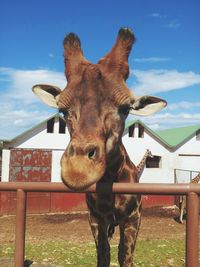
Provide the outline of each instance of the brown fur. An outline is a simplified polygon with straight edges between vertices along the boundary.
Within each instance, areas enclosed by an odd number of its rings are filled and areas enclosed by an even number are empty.
[[[139,178],[140,178],[143,172],[146,162],[147,158],[150,157],[152,158],[153,156],[150,150],[148,149],[147,148],[146,152],[140,162],[137,166],[137,169]]]
[[[65,73],[68,82],[66,88],[62,91],[52,86],[42,85],[37,85],[33,87],[33,91],[48,105],[59,108],[63,112],[70,135],[70,142],[61,160],[61,174],[63,182],[68,186],[74,190],[82,190],[97,182],[97,192],[94,194],[87,194],[86,198],[89,211],[89,220],[92,232],[95,240],[97,251],[97,267],[108,267],[110,264],[110,250],[109,241],[117,225],[120,229],[120,237],[118,258],[120,267],[133,267],[133,254],[140,224],[141,210],[141,197],[137,195],[113,194],[111,188],[112,183],[123,182],[135,184],[138,180],[138,174],[137,169],[129,158],[121,140],[124,129],[126,119],[130,110],[137,114],[148,115],[152,107],[152,112],[156,112],[166,105],[166,101],[153,97],[144,96],[138,99],[131,94],[125,82],[129,74],[128,57],[135,39],[133,32],[129,29],[123,28],[119,32],[116,42],[111,51],[96,64],[92,64],[85,59],[82,52],[80,40],[75,34],[71,33],[64,38],[64,51]],[[145,102],[147,105],[154,104],[145,110]],[[140,105],[143,110],[141,113],[140,109]]]
[[[103,183],[124,182],[133,183],[138,181],[137,170],[130,160],[121,141],[122,134],[124,129],[124,124],[127,114],[119,110],[128,107],[132,101],[130,93],[124,81],[128,76],[129,71],[128,64],[128,56],[134,40],[134,36],[130,30],[120,30],[116,43],[110,53],[103,58],[95,65],[85,61],[82,56],[82,52],[79,41],[71,39],[74,36],[67,37],[64,42],[65,46],[65,71],[68,81],[68,85],[61,95],[58,105],[61,109],[68,108],[68,115],[66,119],[71,136],[71,141],[66,152],[63,156],[61,163],[62,169],[62,176],[65,183],[72,188],[80,189],[86,187],[95,182]],[[121,234],[118,257],[120,265],[125,267],[132,266],[132,256],[140,223],[140,210],[141,200],[140,196],[106,193],[102,192],[94,194],[87,194],[86,198],[90,216],[89,220],[96,244],[97,248],[97,267],[109,266],[110,262],[109,250],[109,244],[108,240],[114,232],[114,227],[119,225]],[[88,143],[98,148],[98,155],[93,168],[90,161],[79,158],[87,151]],[[105,167],[103,173],[97,167],[101,161]],[[75,154],[73,162],[68,154],[73,152]],[[68,60],[73,54],[76,59]],[[94,179],[90,179],[90,170],[92,170],[91,174]],[[73,50],[76,43],[77,51]],[[73,75],[77,79],[72,79]],[[74,166],[71,169],[72,162]],[[70,39],[71,46],[68,39]]]

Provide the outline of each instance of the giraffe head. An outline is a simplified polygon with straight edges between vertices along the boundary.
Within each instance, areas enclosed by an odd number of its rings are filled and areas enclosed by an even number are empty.
[[[61,159],[61,175],[62,179],[66,185],[75,190],[79,190],[88,187],[101,179],[105,172],[110,155],[111,156],[118,151],[124,129],[125,121],[129,113],[140,115],[148,115],[158,111],[167,105],[165,100],[151,96],[135,97],[129,90],[125,82],[129,74],[128,57],[135,39],[133,32],[129,28],[124,28],[119,31],[116,42],[111,51],[96,64],[92,64],[84,58],[79,38],[73,33],[68,34],[64,40],[64,51],[65,73],[67,80],[67,86],[62,90],[55,86],[38,84],[33,87],[33,92],[47,104],[58,109],[63,113],[68,127],[71,139]]]

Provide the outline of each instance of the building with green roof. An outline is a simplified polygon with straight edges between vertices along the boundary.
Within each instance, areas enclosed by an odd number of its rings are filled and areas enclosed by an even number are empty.
[[[148,149],[152,152],[153,157],[147,157],[143,172],[139,182],[152,183],[163,183],[188,182],[200,172],[200,125],[196,125],[184,127],[155,131],[139,120],[126,123],[122,139],[130,158],[135,165],[139,163]],[[55,114],[49,118],[16,137],[11,140],[1,140],[2,158],[2,172],[1,181],[25,181],[38,181],[61,182],[60,173],[60,159],[70,139],[69,133],[66,127],[65,122],[60,114]]]
[[[136,120],[131,122],[127,122],[124,133],[123,140],[126,145],[127,150],[133,162],[138,162],[141,157],[141,151],[145,151],[145,149],[150,149],[154,156],[154,160],[157,161],[157,167],[150,168],[146,168],[140,181],[149,182],[188,182],[195,177],[198,172],[200,172],[200,124],[184,127],[175,128],[163,130],[152,130],[140,120]]]

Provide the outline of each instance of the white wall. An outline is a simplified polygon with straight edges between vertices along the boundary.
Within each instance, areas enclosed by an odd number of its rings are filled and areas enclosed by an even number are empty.
[[[194,137],[189,140],[189,141],[179,148],[176,152],[178,156],[178,168],[184,169],[199,170],[200,172],[200,141],[197,141],[196,138],[196,134]],[[180,155],[181,154],[183,155]]]
[[[46,124],[47,123],[45,123],[34,129],[28,133],[20,137],[16,140],[8,145],[11,147],[20,148],[27,148],[48,149],[62,149],[66,148],[69,142],[70,138],[68,131],[66,127],[66,133],[64,134],[59,133],[58,129],[59,122],[58,118],[56,118],[54,126],[54,133],[47,133]]]
[[[145,168],[140,180],[140,182],[155,183],[174,183],[174,169],[183,169],[200,170],[200,145],[200,141],[196,141],[196,135],[175,151],[172,151],[163,144],[145,129],[143,138],[138,138],[138,128],[136,123],[135,128],[135,137],[129,137],[127,132],[122,138],[123,142],[131,160],[136,165],[139,163],[147,149],[150,149],[153,155],[159,156],[162,158],[160,168]],[[48,149],[52,150],[52,182],[60,182],[60,159],[69,142],[70,138],[67,128],[66,130],[66,134],[59,134],[58,128],[60,124],[57,117],[54,128],[54,133],[47,133],[46,127],[46,123],[41,125],[24,135],[23,135],[13,142],[9,143],[9,147],[29,149]],[[9,173],[10,149],[3,149],[2,162],[2,181],[8,181],[9,177]],[[195,154],[199,156],[179,156],[179,154]]]
[[[200,155],[200,141],[197,141],[196,139],[196,135],[195,135],[183,145],[179,148],[178,148],[176,152],[180,154],[196,154]]]
[[[8,148],[12,148],[37,149],[48,149],[52,150],[52,176],[51,178],[52,182],[61,182],[60,173],[60,159],[70,140],[69,133],[67,129],[65,134],[59,134],[59,119],[56,117],[54,127],[54,133],[47,133],[46,123],[42,124],[35,128],[31,131],[24,135],[23,135],[12,142],[8,144]],[[2,181],[9,181],[9,171],[10,153],[10,149],[3,149],[2,162]]]
[[[177,162],[176,167],[177,169],[181,169],[195,171],[200,171],[200,141],[196,140],[196,135],[195,135],[183,145],[174,152],[176,153],[174,153],[177,159],[176,164]],[[189,182],[190,180],[190,172],[182,172],[178,171],[177,173],[177,177],[180,182]],[[198,174],[194,172],[195,173],[191,173],[192,177],[193,178]]]
[[[178,156],[178,160],[179,164],[178,165],[178,169],[192,170],[196,171],[200,171],[200,156]]]
[[[8,182],[9,180],[9,170],[10,154],[10,150],[8,149],[3,149],[2,152],[2,177],[1,181],[4,182]]]
[[[149,182],[170,183],[174,183],[174,169],[180,169],[195,170],[200,171],[200,141],[197,141],[195,135],[180,147],[174,151],[167,148],[157,140],[145,129],[144,138],[138,138],[138,128],[136,124],[135,137],[128,137],[128,132],[123,138],[123,142],[130,157],[133,163],[137,165],[140,161],[146,150],[146,149],[150,149],[153,155],[162,156],[161,168],[145,168],[140,180],[142,182]],[[179,182],[188,182],[190,181],[189,177],[190,173],[185,173],[181,172],[179,179]],[[182,156],[179,154],[189,154],[192,156]],[[192,177],[194,177],[196,173],[192,173]]]
[[[150,132],[149,132],[145,129],[143,138],[139,138],[138,135],[138,128],[136,123],[135,128],[135,132],[134,137],[129,137],[127,132],[127,134],[122,139],[126,149],[133,163],[136,165],[139,163],[146,151],[146,149],[149,149],[153,155],[162,157],[161,158],[161,167],[159,168],[145,168],[140,179],[140,182],[151,183],[172,183],[174,182],[173,161],[172,156],[170,151],[164,147],[165,146],[158,141],[160,140],[155,140],[155,137],[152,136]]]
[[[51,181],[54,182],[60,182],[62,181],[60,175],[61,171],[60,162],[62,155],[64,152],[64,150],[61,150],[57,151],[59,150],[55,151],[56,150],[52,151],[52,174]]]

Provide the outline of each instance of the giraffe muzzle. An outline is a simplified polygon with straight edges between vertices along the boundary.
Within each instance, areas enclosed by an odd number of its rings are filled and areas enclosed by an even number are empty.
[[[105,152],[103,152],[100,146],[96,144],[92,144],[82,145],[75,143],[71,142],[62,157],[61,162],[61,176],[64,183],[70,188],[77,191],[88,188],[91,185],[95,183],[101,179],[105,171]]]
[[[70,144],[66,152],[68,157],[74,158],[72,157],[76,156],[81,155],[85,157],[86,157],[91,160],[96,161],[99,159],[100,153],[100,148],[96,145],[90,144],[83,148],[81,146],[73,144]]]

